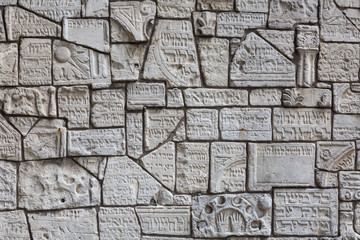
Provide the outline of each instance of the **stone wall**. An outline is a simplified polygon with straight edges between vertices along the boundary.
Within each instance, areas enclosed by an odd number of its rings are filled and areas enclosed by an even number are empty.
[[[0,239],[5,240],[96,240],[134,239],[151,240],[222,239],[233,240],[351,240],[360,239],[360,81],[360,0],[156,0],[134,1],[104,0],[0,0]]]

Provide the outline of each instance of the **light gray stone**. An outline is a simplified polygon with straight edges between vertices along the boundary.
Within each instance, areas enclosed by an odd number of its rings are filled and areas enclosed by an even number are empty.
[[[33,161],[21,162],[19,170],[19,188],[18,195],[19,207],[31,210],[37,210],[56,209],[80,207],[100,205],[100,197],[101,187],[97,179],[69,158],[64,159],[60,159],[37,161]]]
[[[83,167],[100,180],[102,180],[104,177],[105,170],[107,162],[107,157],[76,157],[78,158],[73,158],[73,160]]]
[[[211,145],[210,180],[210,191],[213,193],[233,192],[246,191],[245,181],[246,183],[246,158],[247,160],[246,143],[228,142],[212,142]]]
[[[195,30],[195,35],[200,36],[215,36],[216,21],[216,17],[217,17],[216,13],[212,12],[204,11],[206,12],[193,12],[193,23]]]
[[[336,4],[337,4],[341,7],[359,8],[360,8],[360,2],[359,2],[355,0],[335,0]]]
[[[142,113],[127,113],[126,116],[126,127],[127,152],[128,156],[130,156],[134,158],[139,158],[143,153],[143,117]]]
[[[148,41],[152,32],[153,25],[156,12],[156,3],[149,0],[144,1],[126,1],[110,2],[110,12],[111,34],[111,42],[141,42]],[[133,14],[129,15],[130,11]]]
[[[82,3],[82,16],[87,17],[109,17],[109,0],[83,0]]]
[[[343,11],[343,12],[350,21],[359,29],[360,29],[360,9],[347,9]]]
[[[227,140],[239,140],[262,141],[272,140],[271,122],[271,108],[223,108],[220,112],[220,130],[222,139]]]
[[[250,105],[257,106],[279,106],[281,105],[282,91],[279,89],[263,88],[265,89],[257,89],[251,90],[250,95]]]
[[[346,201],[356,201],[360,200],[360,190],[358,186],[358,182],[360,181],[360,172],[356,171],[340,171],[339,174],[339,190],[340,188],[339,196],[341,200]]]
[[[195,0],[158,0],[157,3],[157,16],[161,18],[189,18],[191,17],[191,13],[194,11],[195,7]]]
[[[31,12],[18,7],[7,6],[5,9],[5,20],[8,40],[12,41],[16,41],[21,37],[61,37],[61,26],[50,21],[44,18],[38,16]]]
[[[125,135],[124,128],[111,128],[109,129],[96,129],[80,130],[76,130],[68,131],[68,156],[82,156],[97,155],[95,156],[104,155],[125,155]]]
[[[174,205],[187,206],[193,205],[192,204],[192,196],[190,195],[181,194],[181,196],[179,193],[178,195],[174,195]]]
[[[65,120],[55,119],[40,119],[35,125],[26,136],[24,139],[24,154],[25,160],[31,160],[44,159],[66,157],[67,136],[67,132]]]
[[[0,0],[0,6],[15,5],[16,5],[18,0]]]
[[[117,205],[121,206],[126,205],[148,205],[154,202],[163,205],[168,205],[173,203],[173,195],[167,190],[150,175],[146,172],[137,164],[125,155],[124,157],[109,157],[103,184],[103,202],[105,206],[112,205]]]
[[[169,189],[174,191],[175,183],[175,143],[170,141],[164,144],[158,148],[141,158],[140,162],[143,167],[161,183]]]
[[[360,102],[360,93],[358,92],[352,91],[352,90],[349,83],[334,83],[333,85],[334,99],[334,110],[339,113],[349,113],[360,114],[360,110],[359,106]]]
[[[274,196],[274,234],[285,235],[297,235],[336,236],[338,233],[338,189],[275,189]]]
[[[340,82],[352,82],[359,81],[358,71],[360,67],[360,48],[359,44],[333,43],[320,43],[320,51],[318,65],[318,77],[319,81]]]
[[[191,22],[183,20],[159,20],[156,25],[147,57],[144,67],[144,78],[152,80],[166,80],[168,87],[196,87],[201,85],[200,74],[197,55]]]
[[[236,0],[236,10],[242,12],[259,12],[268,13],[268,6],[269,0]]]
[[[261,36],[272,44],[283,54],[287,57],[291,59],[293,59],[293,55],[295,51],[294,41],[295,37],[295,31],[288,31],[272,30],[268,30],[260,29],[256,31],[259,33],[260,37]]]
[[[216,140],[219,138],[218,123],[218,110],[214,109],[188,109],[186,112],[186,124],[187,136],[189,140]]]
[[[213,38],[198,38],[197,43],[199,51],[201,70],[204,77],[204,81],[206,86],[213,86],[224,87],[228,86],[228,78],[229,46],[229,42],[227,39]]]
[[[7,160],[17,161],[21,161],[22,157],[22,142],[20,133],[15,130],[9,122],[0,114],[0,159]]]
[[[143,233],[148,234],[171,235],[190,235],[190,207],[186,206],[171,206],[167,207],[159,206],[140,206],[135,208],[137,214],[139,218],[141,227]]]
[[[269,236],[271,233],[271,220],[272,202],[270,194],[253,194],[245,193],[243,194],[209,195],[199,196],[195,197],[192,207],[192,227],[194,237],[202,237],[207,238],[234,236],[252,235]]]
[[[15,43],[0,43],[0,62],[1,66],[0,73],[0,86],[17,86],[18,84],[18,45]]]
[[[63,29],[62,33],[63,39],[79,44],[96,49],[96,50],[104,52],[110,52],[110,44],[109,27],[109,23],[107,20],[97,19],[63,19]]]
[[[177,143],[176,176],[176,191],[179,193],[192,193],[201,192],[205,193],[208,189],[209,171],[209,143],[190,142]]]
[[[20,65],[19,80],[20,84],[25,85],[52,85],[52,43],[50,39],[25,38],[21,40],[20,48],[20,52],[19,67]]]
[[[110,127],[125,126],[125,93],[124,89],[106,89],[102,90],[92,91],[92,97],[91,95],[92,100],[91,113],[91,122],[94,127]]]
[[[0,210],[9,210],[16,209],[17,207],[17,181],[18,179],[17,168],[16,164],[11,162],[5,161],[0,161],[0,186],[1,190],[0,201]],[[1,232],[2,228],[0,228],[0,229],[0,237],[2,234]],[[3,223],[1,220],[0,225]],[[0,219],[1,217],[1,212],[0,214]]]
[[[67,126],[69,129],[78,128],[89,128],[90,108],[90,95],[89,90],[87,86],[72,86],[70,87],[60,87],[58,90],[58,107],[59,117],[63,117],[69,120]]]
[[[333,139],[336,140],[355,140],[359,138],[360,138],[360,116],[358,115],[350,115],[338,114],[334,114],[333,119]]]
[[[316,164],[317,168],[324,170],[330,171],[347,170],[355,170],[355,146],[354,142],[330,141],[332,142],[323,141],[319,141],[321,142],[317,142],[317,153]]]
[[[249,189],[252,191],[269,191],[273,187],[294,186],[314,186],[314,173],[315,153],[316,151],[315,144],[309,143],[249,143],[248,182]]]
[[[184,107],[184,101],[183,94],[181,89],[174,88],[172,89],[167,89],[167,107],[175,108],[179,108]]]
[[[219,0],[215,1],[211,0],[197,0],[197,4],[196,6],[198,11],[207,11],[205,10],[212,11],[232,11],[233,9],[233,0]]]
[[[326,109],[308,108],[274,108],[273,113],[273,136],[274,140],[281,141],[289,141],[293,140],[302,141],[331,140],[332,117],[331,110]]]
[[[14,126],[21,134],[22,136],[26,136],[27,134],[34,125],[38,120],[38,118],[34,117],[9,117],[9,120]]]
[[[193,240],[193,238],[189,238],[185,237],[187,238],[173,237],[160,237],[148,236],[142,235],[144,236],[140,239],[143,240]]]
[[[132,110],[141,110],[145,107],[162,107],[166,105],[165,99],[165,95],[166,91],[164,83],[153,83],[138,82],[134,83],[127,84],[127,109]]]
[[[318,5],[318,0],[306,0],[302,1],[294,0],[270,0],[269,27],[273,28],[277,28],[290,29],[296,24],[301,23],[317,23],[318,9],[317,11]]]
[[[230,85],[240,87],[274,87],[278,86],[280,87],[295,86],[295,66],[293,63],[264,40],[254,33],[249,33],[236,51],[234,56],[232,59],[230,69]]]
[[[332,91],[328,89],[310,88],[294,88],[290,89],[285,89],[283,95],[283,104],[284,106],[295,107],[326,107],[328,108],[332,106]]]
[[[227,106],[246,106],[248,103],[248,93],[246,90],[232,89],[222,89],[200,88],[189,88],[185,90],[184,89],[185,101],[187,107],[204,107]]]
[[[6,239],[12,239],[31,240],[25,214],[23,210],[16,210],[14,211],[9,211],[1,212],[0,215],[0,238],[5,240]]]
[[[139,223],[134,208],[128,207],[113,207],[109,208],[101,207],[99,211],[99,223],[100,239],[134,240],[140,239],[141,231]]]
[[[93,207],[88,209],[73,209],[49,212],[29,213],[29,221],[30,227],[32,234],[33,240],[52,239],[77,239],[98,240],[97,213]]]
[[[3,18],[3,15],[1,11],[0,16],[0,41],[6,41],[6,37],[5,26]]]
[[[172,139],[174,142],[178,142],[185,141],[186,139],[185,122],[185,120],[182,120],[178,126],[177,130],[176,130]]]
[[[338,187],[338,173],[336,172],[331,172],[319,170],[318,169],[315,173],[316,182],[319,187],[324,188],[331,188]]]

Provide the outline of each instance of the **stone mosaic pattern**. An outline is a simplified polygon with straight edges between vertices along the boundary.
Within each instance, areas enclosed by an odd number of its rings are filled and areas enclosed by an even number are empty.
[[[0,0],[0,240],[266,240],[360,240],[360,0]]]

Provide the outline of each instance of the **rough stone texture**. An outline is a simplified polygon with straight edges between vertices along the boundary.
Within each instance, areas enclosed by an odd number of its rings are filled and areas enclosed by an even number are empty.
[[[30,236],[28,226],[26,219],[25,212],[22,210],[16,210],[12,211],[8,211],[2,212],[0,214],[0,230],[0,238],[5,239],[13,239],[30,240]]]
[[[109,9],[108,11],[109,5],[109,0],[83,0],[82,3],[82,16],[87,17],[109,17]]]
[[[255,89],[250,92],[250,105],[257,106],[279,106],[281,105],[281,101],[282,93],[280,89]]]
[[[15,209],[17,206],[17,182],[16,184],[17,178],[17,167],[15,163],[4,161],[0,161],[0,187],[1,191],[0,200],[0,209],[3,210]]]
[[[131,110],[141,110],[145,107],[162,107],[166,105],[165,99],[165,95],[166,91],[164,83],[153,83],[137,82],[135,83],[131,83],[127,85],[127,108]]]
[[[317,155],[316,164],[317,168],[330,171],[347,170],[355,170],[355,144],[352,142],[332,142],[317,142]]]
[[[1,114],[0,116],[0,159],[7,160],[17,161],[21,161],[22,157],[22,153],[21,136],[7,121]]]
[[[289,31],[269,30],[264,30],[262,29],[257,31],[259,34],[261,36],[266,40],[273,44],[279,51],[287,57],[291,59],[293,59],[293,55],[295,50],[294,42],[295,32],[293,31]]]
[[[186,116],[187,136],[189,140],[217,140],[219,136],[218,125],[218,111],[214,109],[191,109],[186,111]]]
[[[215,1],[211,0],[197,0],[197,6],[196,6],[198,11],[206,11],[204,10],[213,11],[229,11],[233,10],[233,0],[219,0]]]
[[[0,58],[1,67],[0,72],[1,73],[0,80],[0,86],[14,86],[18,85],[18,45],[14,43],[1,43],[0,46],[1,53]]]
[[[157,16],[161,18],[190,18],[192,12],[194,11],[195,7],[195,0],[158,0],[157,3]]]
[[[284,106],[293,107],[331,107],[332,105],[332,91],[327,89],[311,88],[293,88],[291,89],[285,89],[283,93],[283,104]]]

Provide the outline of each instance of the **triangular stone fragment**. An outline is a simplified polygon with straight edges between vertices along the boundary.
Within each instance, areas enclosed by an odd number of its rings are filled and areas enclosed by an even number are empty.
[[[153,175],[160,182],[171,190],[174,190],[175,184],[175,142],[168,142],[163,145],[142,158],[141,161],[141,165]]]
[[[100,180],[102,180],[103,179],[106,166],[107,158],[105,157],[77,157],[73,159],[83,167],[98,178]]]
[[[174,135],[172,140],[175,142],[179,142],[184,141],[186,140],[185,123],[184,119],[180,124]]]
[[[38,119],[39,118],[33,117],[9,117],[9,120],[24,137],[34,125]]]
[[[286,56],[291,59],[293,59],[293,55],[295,50],[294,42],[295,32],[293,31],[289,31],[269,30],[265,30],[261,29],[256,31],[264,38],[276,47],[280,52]]]
[[[249,33],[244,41],[240,44],[238,49],[237,49],[231,62],[230,81],[231,86],[240,87],[278,87],[295,86],[295,65],[263,39],[254,33]]]
[[[16,161],[20,161],[22,157],[21,150],[22,152],[21,136],[7,121],[1,114],[0,117],[0,150],[1,148],[0,155],[0,159]]]

